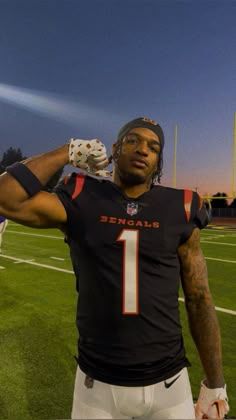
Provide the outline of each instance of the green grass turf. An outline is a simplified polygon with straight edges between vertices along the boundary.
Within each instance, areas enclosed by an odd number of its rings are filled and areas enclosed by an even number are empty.
[[[73,274],[50,270],[32,265],[15,263],[11,260],[0,258],[0,264],[6,268],[0,270],[0,389],[0,418],[17,419],[39,419],[70,418],[71,402],[76,364],[75,359],[77,334],[75,324],[75,312],[76,302],[75,283]],[[4,238],[4,246],[2,254],[25,259],[35,259],[37,262],[71,270],[67,248],[58,232],[58,239],[53,239],[14,234],[10,232],[11,225]],[[49,256],[62,257],[66,255],[66,261],[51,260]],[[55,234],[55,232],[40,231],[40,234]],[[13,228],[19,231],[29,231],[25,228]]]
[[[44,267],[40,267],[0,257],[0,265],[5,268],[0,270],[0,419],[24,420],[43,419],[63,419],[70,418],[76,364],[74,358],[76,353],[77,333],[75,325],[76,296],[74,280],[67,245],[64,244],[62,234],[54,230],[34,230],[14,224],[10,222],[3,239],[2,255],[28,260],[33,259],[37,263],[55,267],[69,272],[57,271]],[[236,264],[207,259],[210,286],[216,306],[236,311]],[[228,393],[230,398],[231,416],[236,415],[236,368],[235,360],[236,328],[235,315],[218,312],[218,316],[222,333],[225,378],[228,385]],[[202,247],[206,258],[217,258],[236,261],[236,246],[218,244],[221,242],[236,245],[236,232],[220,232],[204,230],[202,234]],[[188,356],[193,366],[189,369],[194,397],[198,397],[199,385],[203,375],[198,356],[188,331],[184,305],[181,301],[180,306],[184,337]],[[64,258],[63,262],[49,257]]]

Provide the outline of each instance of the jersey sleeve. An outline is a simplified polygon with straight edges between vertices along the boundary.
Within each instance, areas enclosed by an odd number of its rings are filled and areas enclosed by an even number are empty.
[[[71,198],[72,198],[73,195],[75,190],[77,177],[82,180],[84,179],[84,175],[79,174],[75,173],[72,173],[68,174],[58,182],[58,184],[54,187],[53,192],[57,194],[58,195],[64,195],[64,194]]]
[[[202,229],[208,225],[210,223],[211,219],[211,213],[210,208],[207,208],[207,206],[204,200],[198,193],[194,192],[193,193],[193,197],[191,213],[192,213],[192,222],[197,228]]]
[[[185,221],[188,223],[185,223],[185,228],[181,237],[181,243],[185,242],[190,236],[194,228],[204,229],[210,221],[211,215],[204,201],[200,195],[196,192],[189,190],[183,190],[184,196],[183,202],[185,214]]]
[[[73,223],[79,213],[77,213],[75,204],[76,200],[75,199],[79,196],[83,189],[86,176],[81,174],[75,173],[71,173],[63,178],[53,189],[53,193],[57,194],[58,197],[62,203],[66,211],[67,215],[67,220]]]
[[[71,202],[72,201],[80,194],[83,188],[85,180],[85,175],[80,174],[76,173],[72,173],[67,175],[54,187],[53,192],[57,194],[63,203],[68,200]]]

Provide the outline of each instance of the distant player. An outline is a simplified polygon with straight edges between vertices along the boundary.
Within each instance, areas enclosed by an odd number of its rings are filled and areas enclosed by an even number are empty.
[[[4,217],[0,215],[0,251],[1,253],[2,241],[3,235],[7,226],[8,222],[8,220]]]
[[[223,418],[229,409],[222,365],[221,336],[214,306],[208,284],[206,263],[200,247],[200,230],[208,224],[208,215],[205,206],[196,192],[163,187],[157,184],[161,177],[162,172],[164,137],[162,129],[155,121],[141,117],[128,122],[120,130],[112,151],[114,165],[113,180],[103,180],[75,173],[68,177],[51,193],[41,191],[53,174],[68,163],[86,170],[96,176],[108,163],[105,147],[98,139],[88,140],[72,139],[68,144],[46,153],[8,167],[6,173],[0,176],[0,213],[11,219],[28,226],[41,228],[56,227],[66,232],[73,259],[78,263],[79,289],[77,312],[77,323],[79,332],[78,357],[78,367],[75,381],[72,419],[194,419],[196,414],[197,418]],[[205,375],[201,388],[195,411],[188,374],[189,361],[186,357],[180,321],[178,297],[180,278],[182,285],[191,334],[197,348]]]

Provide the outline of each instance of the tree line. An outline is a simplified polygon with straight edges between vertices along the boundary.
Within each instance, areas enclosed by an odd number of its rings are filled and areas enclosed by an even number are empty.
[[[230,203],[232,204],[228,204],[228,197],[226,193],[222,192],[218,192],[211,197],[216,197],[214,198],[211,199],[211,207],[214,208],[236,208],[236,199],[235,199]]]
[[[26,157],[28,156],[24,156],[20,148],[14,149],[16,148],[11,147],[6,151],[4,152],[1,160],[0,161],[0,174],[4,172],[5,172],[7,166],[12,165],[13,163],[22,161],[28,158]],[[52,177],[44,188],[44,190],[48,191],[52,191],[52,190],[58,182],[62,175],[63,169],[62,167],[53,177]]]

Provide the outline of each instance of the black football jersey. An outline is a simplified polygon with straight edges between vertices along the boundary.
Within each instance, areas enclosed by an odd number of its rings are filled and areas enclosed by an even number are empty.
[[[179,316],[178,297],[180,266],[177,250],[180,245],[188,239],[195,227],[202,228],[209,222],[207,212],[198,194],[188,190],[179,190],[155,185],[149,191],[134,199],[129,198],[111,181],[98,179],[74,173],[67,178],[55,189],[67,212],[67,226],[68,242],[71,247],[72,260],[76,258],[79,275],[79,293],[77,311],[77,324],[79,332],[79,365],[84,372],[95,379],[116,385],[133,386],[148,385],[163,380],[189,364],[185,354]]]

